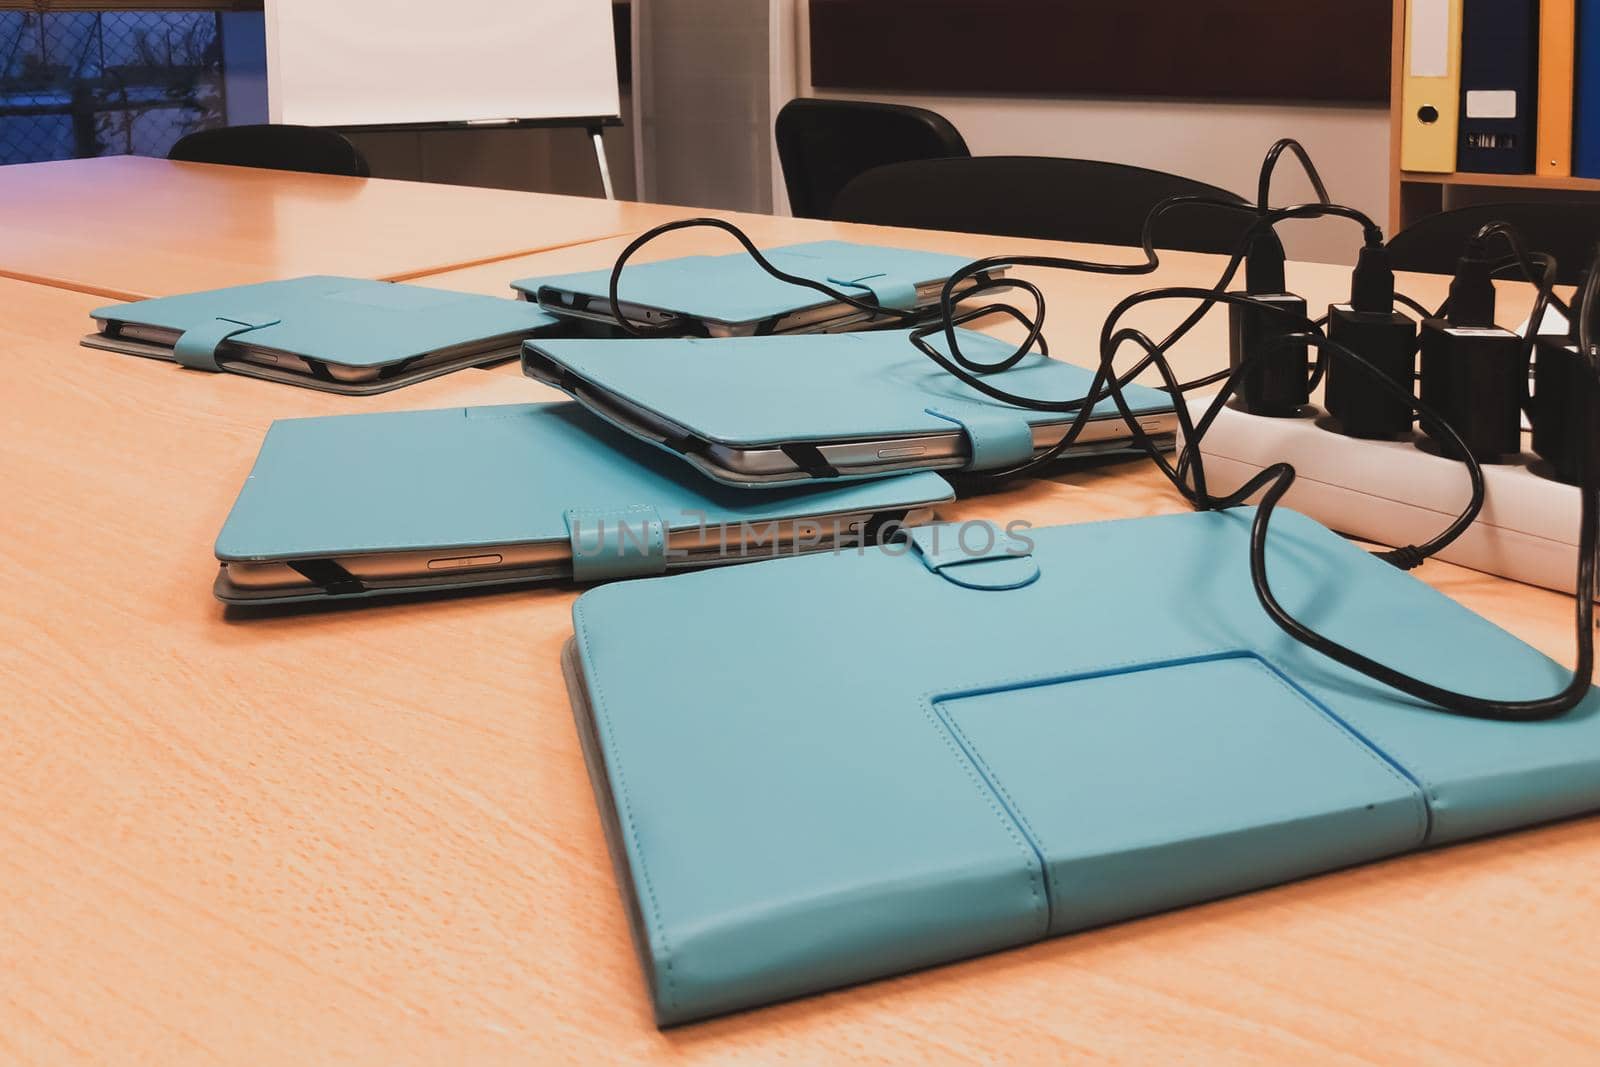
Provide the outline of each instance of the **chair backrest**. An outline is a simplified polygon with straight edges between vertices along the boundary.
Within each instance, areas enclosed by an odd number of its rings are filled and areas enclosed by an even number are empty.
[[[369,178],[371,170],[363,153],[343,135],[331,129],[304,126],[264,124],[213,128],[183,136],[169,151],[168,158],[174,160]]]
[[[1592,202],[1531,202],[1480,204],[1426,216],[1391,238],[1388,244],[1391,264],[1397,270],[1453,275],[1465,243],[1486,223],[1498,221],[1508,222],[1517,230],[1527,251],[1547,253],[1557,260],[1559,284],[1574,285],[1594,255],[1596,242],[1600,239],[1600,205]],[[1497,238],[1489,248],[1497,255],[1509,249]]]
[[[1177,175],[1109,162],[1041,157],[980,157],[900,163],[875,168],[852,181],[835,199],[834,217],[843,221],[1113,245],[1139,246],[1146,215],[1162,200],[1175,195],[1199,195],[1242,205],[1246,202],[1230,191]],[[1187,204],[1165,213],[1157,222],[1153,237],[1158,248],[1230,254],[1239,248],[1254,218],[1251,212]]]
[[[775,131],[778,151],[793,215],[808,218],[831,218],[831,204],[841,188],[858,174],[880,165],[908,160],[970,156],[967,144],[954,126],[937,113],[921,108],[870,102],[797,98],[785,105],[776,118]]]

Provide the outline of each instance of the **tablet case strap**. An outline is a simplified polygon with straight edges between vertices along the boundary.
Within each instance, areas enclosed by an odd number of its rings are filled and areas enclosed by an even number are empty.
[[[969,589],[1002,591],[1025,587],[1039,578],[1040,570],[1032,555],[1033,541],[990,522],[975,520],[962,523],[936,523],[911,529],[906,533],[925,569],[955,584]]]
[[[647,505],[613,509],[572,508],[564,512],[571,546],[573,578],[581,582],[664,574],[667,564],[666,526],[656,509]]]
[[[1033,457],[1033,440],[1031,424],[1021,415],[973,409],[959,412],[927,407],[926,413],[959,425],[967,433],[970,449],[970,459],[963,469],[971,471],[1000,469],[1025,462]]]
[[[840,477],[840,471],[829,462],[826,456],[817,445],[808,442],[791,442],[780,445],[780,451],[811,478],[820,479],[831,479]]]
[[[915,309],[917,302],[917,290],[915,282],[901,278],[892,278],[888,274],[882,272],[853,278],[828,277],[827,281],[838,286],[866,289],[881,307],[908,310]]]
[[[279,319],[260,317],[219,317],[184,331],[174,343],[172,352],[174,360],[184,367],[215,372],[221,370],[216,358],[217,350],[223,342],[241,333],[278,324]]]
[[[331,559],[287,560],[287,566],[314,584],[319,586],[330,596],[353,595],[367,591],[365,585],[340,564]]]

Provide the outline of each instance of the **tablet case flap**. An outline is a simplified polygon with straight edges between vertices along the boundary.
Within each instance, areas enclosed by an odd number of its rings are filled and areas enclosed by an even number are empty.
[[[90,314],[96,319],[181,331],[189,341],[174,358],[186,365],[216,369],[214,354],[221,322],[232,321],[250,325],[248,341],[253,346],[343,366],[374,367],[398,363],[453,347],[501,337],[530,336],[554,326],[558,320],[527,302],[404,284],[331,276],[312,276],[159,298],[98,308]],[[204,342],[213,339],[210,359],[204,353]]]
[[[1418,705],[1315,654],[1276,628],[1257,603],[1248,574],[1249,511],[1245,510],[1016,531],[1040,571],[1036,581],[1007,591],[963,587],[928,565],[928,554],[887,548],[833,558],[805,558],[615,585],[585,594],[574,608],[576,703],[598,750],[596,788],[617,813],[615,836],[660,1021],[677,1023],[1267,885],[1432,844],[1600,808],[1600,704],[1595,695],[1555,723],[1509,724],[1457,718]],[[1421,677],[1484,695],[1531,697],[1560,689],[1565,670],[1432,589],[1303,518],[1280,509],[1268,546],[1268,572],[1285,607],[1340,642]],[[673,623],[690,613],[762,621],[719,631],[717,642]],[[892,604],[892,626],[819,626],[818,619],[878,618]]]
[[[874,274],[853,278],[828,277],[827,281],[842,290],[863,289],[879,307],[910,310],[917,306],[917,282],[904,277],[892,277],[882,271]]]
[[[774,278],[742,251],[716,256],[692,256],[625,266],[619,284],[619,299],[628,303],[667,311],[699,320],[741,324],[834,303],[826,294]],[[849,279],[848,283],[831,282],[837,288],[857,285],[887,307],[907,308],[915,306],[917,285],[946,278],[969,261],[961,256],[829,240],[774,248],[763,252],[772,264],[787,273],[827,283],[832,279]],[[601,303],[589,309],[605,314],[611,273],[610,269],[513,281],[512,286],[537,301],[541,288],[576,294]]]
[[[926,413],[959,426],[965,431],[969,456],[965,469],[975,471],[996,470],[1021,464],[1032,458],[1034,446],[1032,428],[1023,409],[994,407],[987,409],[974,406],[960,408],[952,403],[943,407],[928,407]]]
[[[667,570],[667,542],[666,525],[655,508],[647,505],[637,505],[626,508],[570,508],[563,512],[571,544],[573,580],[584,582],[616,578],[661,575]]]
[[[216,555],[222,561],[306,559],[359,553],[568,541],[568,512],[635,517],[652,508],[662,531],[701,529],[861,511],[894,511],[952,499],[950,487],[936,475],[923,473],[869,482],[753,493],[721,486],[697,474],[688,466],[613,429],[572,403],[560,403],[392,412],[280,420],[270,427],[255,463],[216,541]]]
[[[907,537],[927,569],[958,585],[972,589],[1010,590],[1029,584],[1038,578],[1039,570],[1027,541],[1014,538],[1009,531],[989,522],[969,521],[964,523],[931,523],[907,531]]]
[[[584,340],[539,339],[524,345],[524,372],[572,393],[573,378],[673,422],[700,439],[737,447],[775,447],[787,444],[950,432],[954,422],[966,429],[976,449],[976,467],[1004,467],[1032,455],[1031,428],[1068,419],[1070,415],[1030,411],[1002,403],[964,384],[915,348],[906,329],[869,332],[751,338]],[[1018,395],[1048,400],[1069,400],[1087,395],[1094,374],[1090,369],[1033,354],[1006,371],[984,376],[987,382]],[[958,342],[963,354],[982,362],[996,362],[1013,352],[1012,344],[981,334],[959,329]],[[1171,412],[1168,394],[1131,383],[1123,391],[1132,412],[1146,414]],[[1096,413],[1115,417],[1114,404],[1108,397],[1096,405]],[[937,334],[927,340],[942,352],[946,340]]]
[[[188,368],[215,372],[220,370],[216,357],[218,347],[225,341],[245,333],[276,324],[279,320],[266,316],[237,313],[229,317],[222,317],[200,322],[184,331],[173,344],[172,353],[174,361]]]

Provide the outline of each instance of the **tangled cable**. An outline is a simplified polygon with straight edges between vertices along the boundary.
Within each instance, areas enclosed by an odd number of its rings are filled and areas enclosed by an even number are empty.
[[[1589,690],[1594,668],[1593,602],[1596,546],[1600,536],[1600,473],[1584,462],[1576,587],[1577,666],[1568,685],[1548,698],[1499,700],[1455,692],[1392,668],[1323,635],[1294,617],[1276,598],[1268,578],[1266,548],[1273,513],[1296,479],[1292,464],[1271,464],[1229,494],[1215,495],[1208,491],[1200,443],[1246,374],[1271,352],[1256,352],[1229,369],[1180,383],[1167,355],[1218,304],[1251,306],[1287,319],[1279,345],[1303,344],[1317,352],[1308,383],[1314,389],[1330,359],[1346,361],[1410,407],[1425,430],[1444,440],[1447,452],[1462,457],[1471,489],[1467,504],[1439,534],[1422,544],[1404,545],[1376,553],[1389,563],[1409,570],[1447,546],[1468,529],[1484,506],[1483,469],[1449,422],[1417,397],[1411,383],[1396,382],[1356,352],[1332,340],[1317,321],[1229,288],[1258,243],[1274,237],[1278,222],[1338,217],[1361,225],[1366,246],[1383,246],[1382,230],[1362,211],[1333,203],[1306,150],[1289,138],[1274,144],[1262,163],[1255,205],[1205,196],[1176,196],[1158,203],[1143,221],[1140,262],[1112,263],[1041,255],[991,256],[966,264],[944,281],[936,309],[897,310],[778,268],[734,225],[714,218],[680,220],[651,229],[630,243],[612,267],[608,292],[611,313],[622,330],[633,336],[656,336],[672,330],[629,321],[623,314],[618,294],[622,270],[636,251],[667,232],[696,227],[718,228],[732,235],[760,268],[779,280],[811,289],[874,318],[911,328],[910,340],[925,356],[970,388],[994,400],[1026,410],[1074,416],[1061,440],[1039,455],[990,476],[1006,479],[1050,463],[1071,448],[1088,424],[1097,404],[1109,398],[1132,437],[1190,505],[1201,511],[1238,507],[1260,494],[1251,526],[1249,569],[1255,595],[1272,622],[1309,648],[1377,682],[1455,715],[1505,721],[1535,721],[1557,717],[1574,707]],[[1034,283],[998,273],[1015,266],[1126,276],[1151,274],[1161,265],[1154,233],[1165,215],[1191,205],[1249,213],[1255,217],[1212,287],[1172,286],[1133,293],[1114,306],[1101,327],[1096,370],[1085,396],[1055,399],[1022,396],[1002,387],[999,377],[1031,355],[1045,356],[1045,297]],[[1492,269],[1498,277],[1515,270],[1537,289],[1532,322],[1538,325],[1551,304],[1570,315],[1570,307],[1552,292],[1557,264],[1547,255],[1528,252],[1512,226],[1490,222],[1472,238],[1478,248],[1499,239],[1509,251]],[[1123,395],[1124,386],[1152,368],[1173,400],[1183,443],[1174,463],[1143,427]],[[1025,328],[1025,337],[1009,354],[985,362],[962,351],[957,327],[999,313]],[[1296,158],[1317,195],[1315,202],[1280,208],[1268,207],[1274,168],[1286,152]],[[1600,291],[1599,257],[1588,275],[1577,324],[1581,367],[1600,383],[1600,361],[1592,321]],[[1160,341],[1121,323],[1134,308],[1170,300],[1194,301],[1196,306]],[[1221,386],[1196,421],[1182,395],[1213,384]],[[1026,293],[1033,307],[1026,310],[1001,301],[962,306],[1006,291]],[[1398,292],[1395,300],[1426,318],[1444,315],[1449,303],[1433,312]],[[1126,345],[1138,351],[1138,360],[1121,372],[1116,365]],[[1524,360],[1536,344],[1536,326],[1524,341]]]

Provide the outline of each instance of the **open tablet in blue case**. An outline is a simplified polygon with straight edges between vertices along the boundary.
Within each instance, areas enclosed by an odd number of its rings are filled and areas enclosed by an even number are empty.
[[[718,337],[839,331],[894,321],[838,302],[815,290],[776,279],[741,251],[719,256],[699,255],[625,266],[619,285],[619,304],[628,320],[689,335]],[[967,257],[836,241],[821,241],[764,250],[763,256],[786,273],[819,281],[878,306],[906,310],[936,307],[945,280],[969,261]],[[560,316],[600,323],[615,323],[608,300],[610,269],[520,280],[511,283],[523,296]],[[976,283],[976,278],[962,281],[958,294]],[[997,277],[1005,273],[997,269],[980,277]]]
[[[1600,693],[1557,720],[1520,724],[1460,718],[1420,704],[1332,662],[1280,631],[1256,601],[1248,571],[1249,510],[1021,530],[942,524],[910,531],[912,544],[610,585],[579,598],[566,663],[575,712],[659,1022],[679,1023],[953,960],[1359,863],[1600,809]],[[1570,678],[1561,666],[1431,588],[1307,519],[1279,509],[1269,540],[1267,566],[1283,606],[1337,642],[1426,680],[1492,698],[1527,699],[1560,691]],[[678,619],[739,619],[711,640]]]
[[[936,505],[952,498],[950,485],[931,473],[867,483],[750,494],[705,480],[682,463],[611,428],[572,403],[459,408],[280,420],[273,424],[216,542],[218,598],[231,603],[263,604],[560,580],[596,581],[840,548],[873,536],[883,524],[928,522]]]
[[[379,393],[466,367],[488,364],[515,356],[523,340],[554,328],[558,320],[524,302],[413,285],[333,276],[311,276],[106,306],[91,312],[99,329],[82,340],[85,346],[173,361],[194,369],[231,372],[338,393],[359,394]]]
[[[912,345],[908,329],[859,333],[767,338],[624,340],[533,340],[524,347],[523,368],[527,375],[561,389],[615,425],[680,456],[714,479],[736,485],[767,486],[874,476],[917,469],[984,471],[1022,464],[1060,441],[1076,415],[1025,410],[994,400],[953,377]],[[1088,369],[1034,354],[986,380],[1019,396],[1070,401],[1087,395],[1094,376]],[[1067,456],[1131,449],[1131,433],[1110,398],[1101,399]],[[1176,431],[1175,407],[1167,393],[1130,383],[1123,395],[1143,428],[1160,445],[1170,446]],[[1013,352],[1010,343],[962,329],[957,335],[963,353],[985,362],[996,362]],[[937,334],[927,340],[942,349],[946,340]]]

